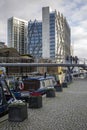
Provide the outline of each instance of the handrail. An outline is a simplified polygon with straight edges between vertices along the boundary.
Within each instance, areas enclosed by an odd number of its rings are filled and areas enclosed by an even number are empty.
[[[58,63],[60,64],[56,63],[0,63],[0,66],[4,67],[9,66],[22,66],[20,67],[25,66],[38,67],[60,67],[58,66],[63,67],[87,67],[87,65],[85,64],[77,64],[63,63]]]

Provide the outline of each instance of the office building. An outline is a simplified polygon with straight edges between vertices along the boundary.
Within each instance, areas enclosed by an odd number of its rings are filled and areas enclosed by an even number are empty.
[[[0,42],[0,48],[5,48],[6,46],[4,42]]]
[[[30,20],[28,23],[28,53],[32,55],[33,57],[38,58],[42,57],[42,22],[40,21],[35,20],[33,21]]]
[[[37,58],[52,59],[52,60],[55,59],[57,61],[61,61],[65,59],[67,55],[70,55],[70,44],[71,40],[70,38],[71,34],[70,33],[70,29],[66,19],[63,15],[64,14],[61,14],[55,10],[56,11],[50,11],[49,7],[43,7],[42,10],[42,21],[40,21],[40,22],[36,20],[32,21],[30,20],[28,23],[28,53],[29,53],[35,57]]]
[[[28,22],[24,20],[18,19],[20,18],[12,17],[8,19],[8,47],[12,47],[16,49],[17,49],[17,51],[21,54],[25,54],[27,51],[27,30]]]
[[[49,8],[50,7],[43,7],[42,10],[42,56],[43,58],[47,58],[56,59],[58,62],[60,58],[62,62],[62,60],[64,60],[67,55],[70,55],[70,41],[71,43],[70,34],[71,36],[70,31],[70,29],[66,19],[63,15],[56,11],[56,10],[51,12]]]

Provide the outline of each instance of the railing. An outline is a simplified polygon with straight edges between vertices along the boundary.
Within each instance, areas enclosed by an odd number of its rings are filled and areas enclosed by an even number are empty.
[[[26,58],[14,57],[0,57],[0,65],[5,66],[6,66],[7,63],[7,66],[12,66],[10,65],[14,66],[38,66],[36,67],[43,66],[71,66],[69,65],[68,64],[72,64],[73,67],[74,66],[80,66],[82,63],[82,65],[86,65],[87,63],[87,59],[85,58],[79,58],[77,63],[79,65],[75,65],[76,63],[75,64],[72,60],[72,63],[71,62],[71,61],[67,61],[62,59],[62,62],[58,62],[58,61],[54,59],[55,60],[50,60],[50,63],[49,60],[46,60],[46,62],[43,61],[43,63],[40,63],[38,60],[38,63],[30,63],[29,59],[30,61],[30,58]],[[21,64],[22,62],[22,65]]]
[[[31,60],[31,58],[27,57],[26,58],[20,57],[0,57],[0,63],[8,63],[6,62],[13,63],[18,62],[19,63]]]

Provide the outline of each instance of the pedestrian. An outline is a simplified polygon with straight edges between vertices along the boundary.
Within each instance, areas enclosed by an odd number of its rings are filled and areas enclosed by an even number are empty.
[[[74,64],[75,62],[75,57],[73,55],[72,60]]]
[[[19,78],[17,78],[15,82],[15,91],[19,91],[20,90],[19,87]]]
[[[75,56],[75,61],[76,65],[78,62],[78,58],[79,57]]]
[[[46,71],[44,74],[44,78],[46,78]]]
[[[72,65],[72,56],[70,56],[70,62]]]
[[[69,56],[67,54],[66,59],[66,63],[69,63]]]

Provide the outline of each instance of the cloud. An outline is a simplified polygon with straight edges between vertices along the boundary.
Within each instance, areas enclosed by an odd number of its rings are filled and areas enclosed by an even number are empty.
[[[5,22],[0,21],[0,41],[6,41],[7,37],[7,27],[5,23]]]
[[[83,58],[81,57],[86,58],[87,58],[87,55],[84,54],[87,54],[87,47],[83,47],[85,46],[85,44],[82,43],[84,42],[79,42],[79,44],[75,43],[74,46],[74,52],[73,50],[74,56],[76,55],[79,57]],[[86,41],[87,43],[87,40]],[[81,46],[81,44],[82,44],[82,45]],[[78,54],[79,55],[77,55],[77,54]],[[86,46],[87,46],[87,45],[86,45]]]
[[[74,43],[74,55],[77,55],[82,58],[82,57],[87,58],[87,40],[86,36],[82,36],[80,35],[79,34],[78,38],[75,39],[73,45]],[[82,38],[79,37],[81,36]],[[87,33],[85,34],[86,35]]]
[[[85,21],[82,22],[77,26],[72,27],[71,30],[72,34],[71,32],[72,36],[72,44],[74,44],[74,55],[78,55],[80,57],[85,57],[86,59],[87,55],[87,31],[85,27],[83,26],[83,22]]]
[[[87,28],[86,30],[87,26],[87,12],[86,14],[87,10],[87,7],[86,0],[73,0],[71,3],[69,8],[64,7],[68,10],[68,14],[66,10],[66,15],[69,22],[69,24],[71,28],[71,39],[72,39],[71,41],[73,45],[74,43],[74,55],[76,55],[80,57],[85,57],[86,59],[87,55]]]
[[[83,27],[79,26],[76,26],[71,28],[72,32],[71,34],[73,35],[73,39],[75,40],[82,39],[87,39],[87,32]]]

